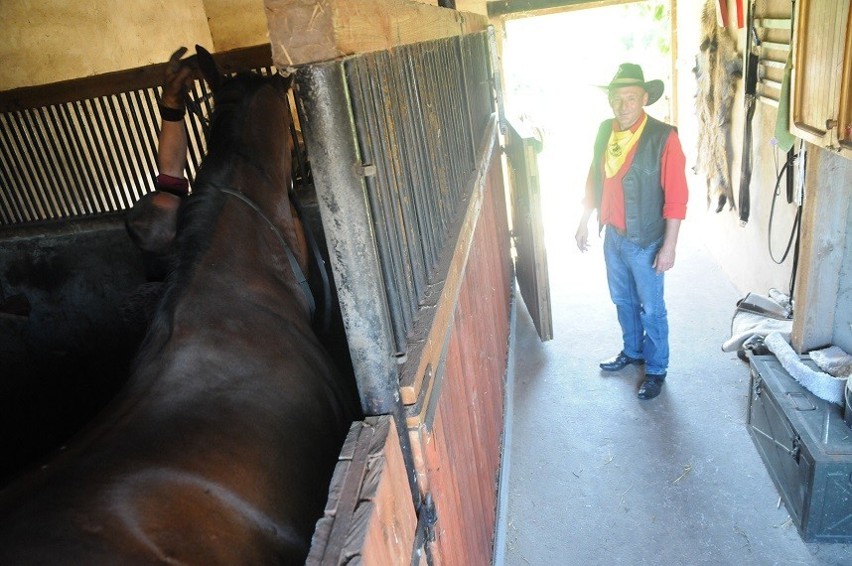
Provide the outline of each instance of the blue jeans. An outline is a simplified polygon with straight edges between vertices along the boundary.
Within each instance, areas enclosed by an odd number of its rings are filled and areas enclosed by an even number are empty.
[[[608,226],[605,233],[604,252],[608,282],[611,298],[616,307],[618,319],[623,333],[623,351],[627,356],[646,360],[646,374],[662,374],[667,370],[669,357],[667,313],[664,300],[664,275],[656,273],[653,264],[662,243],[662,237],[647,247],[642,248],[630,242],[613,228]]]

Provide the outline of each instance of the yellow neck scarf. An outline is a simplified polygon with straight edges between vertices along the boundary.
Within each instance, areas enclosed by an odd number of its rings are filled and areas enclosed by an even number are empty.
[[[647,115],[644,115],[641,124],[634,133],[631,129],[612,132],[608,141],[605,156],[605,166],[606,178],[613,178],[623,165],[627,155],[640,137],[647,121]]]

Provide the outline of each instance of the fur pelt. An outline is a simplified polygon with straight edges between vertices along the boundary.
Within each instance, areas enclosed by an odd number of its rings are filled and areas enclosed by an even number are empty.
[[[695,109],[699,124],[698,142],[695,172],[705,174],[707,189],[707,205],[716,204],[716,212],[721,211],[727,203],[731,209],[735,206],[731,177],[731,157],[732,153],[731,130],[731,114],[737,81],[742,75],[742,62],[736,51],[735,41],[729,34],[727,29],[717,24],[715,6],[717,0],[706,0],[701,19],[701,43],[694,70],[697,86]]]

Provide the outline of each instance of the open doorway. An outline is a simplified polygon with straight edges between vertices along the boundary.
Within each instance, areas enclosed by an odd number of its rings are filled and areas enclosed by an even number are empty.
[[[579,262],[602,262],[600,251],[603,242],[596,239],[591,253],[581,257],[574,244],[574,234],[582,209],[581,201],[592,156],[592,146],[600,122],[613,116],[605,94],[598,85],[607,85],[621,62],[633,62],[642,66],[646,79],[661,79],[666,86],[661,99],[645,109],[649,115],[673,124],[676,105],[672,72],[673,43],[669,0],[648,0],[506,21],[503,51],[506,114],[510,119],[525,122],[539,132],[543,141],[538,163],[546,246],[549,251],[551,278],[555,282],[563,270],[573,271]],[[594,277],[572,280],[577,284],[571,288],[601,284]]]
[[[530,122],[541,131],[544,144],[538,158],[548,244],[572,235],[576,225],[565,218],[579,218],[579,205],[592,155],[592,144],[600,121],[612,116],[606,97],[598,86],[607,84],[621,62],[634,62],[641,65],[647,78],[657,78],[664,81],[666,88],[660,100],[647,108],[648,113],[664,121],[670,121],[672,116],[671,37],[668,2],[664,0],[641,2],[507,21],[504,48],[504,68],[506,84],[506,113]]]

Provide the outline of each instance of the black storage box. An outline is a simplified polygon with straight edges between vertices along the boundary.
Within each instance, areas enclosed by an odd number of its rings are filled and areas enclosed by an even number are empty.
[[[852,431],[843,420],[843,408],[818,398],[792,378],[773,355],[750,356],[751,384],[748,418],[748,430],[804,542],[852,542]],[[813,369],[819,369],[808,357],[802,357],[803,362]]]

